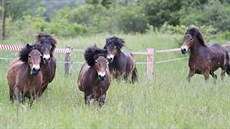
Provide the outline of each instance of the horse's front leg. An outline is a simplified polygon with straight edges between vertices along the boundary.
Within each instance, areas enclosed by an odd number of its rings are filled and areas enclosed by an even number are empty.
[[[223,81],[225,74],[226,70],[222,69],[221,72],[221,80]]]
[[[100,108],[101,107],[104,105],[105,101],[106,93],[105,93],[101,95],[98,100]]]
[[[209,78],[209,72],[205,71],[204,73],[205,81],[207,82]]]
[[[84,94],[85,104],[88,105],[90,104],[90,100],[92,96],[92,94],[85,94],[87,93]]]
[[[23,97],[22,93],[19,89],[17,85],[14,87],[14,92],[16,99],[20,102],[18,103],[23,103]]]
[[[195,71],[190,69],[189,72],[187,79],[189,83],[191,81],[191,77],[195,74]]]

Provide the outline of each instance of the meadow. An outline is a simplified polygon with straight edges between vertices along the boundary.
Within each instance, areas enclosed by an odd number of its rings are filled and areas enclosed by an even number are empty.
[[[220,70],[217,71],[218,79],[215,85],[212,77],[206,84],[203,76],[195,75],[189,83],[186,79],[188,72],[187,59],[179,61],[159,64],[155,64],[154,73],[152,80],[146,80],[145,65],[137,65],[139,81],[134,84],[127,83],[122,81],[120,82],[113,80],[108,92],[105,105],[101,108],[92,104],[89,106],[84,105],[83,93],[77,89],[76,82],[81,64],[73,64],[72,68],[72,72],[70,76],[64,76],[64,64],[58,63],[55,79],[49,85],[48,89],[43,96],[37,99],[30,108],[29,104],[20,105],[17,103],[12,104],[9,100],[8,87],[6,78],[6,74],[10,60],[0,60],[0,129],[64,129],[118,129],[139,129],[166,128],[173,129],[212,128],[210,129],[218,128],[219,129],[230,128],[230,77],[226,76],[223,82],[220,79]],[[177,48],[180,45],[174,40],[177,35],[171,34],[153,33],[141,34],[116,34],[121,37],[126,41],[126,46],[123,50],[134,51],[146,51],[146,48],[163,49]],[[58,39],[58,48],[63,48],[68,45],[74,48],[83,49],[96,43],[98,47],[103,47],[106,38],[110,34],[99,34],[85,37],[83,36],[68,39],[62,38]],[[183,55],[179,52],[155,55],[156,62],[162,60],[185,57],[189,54]],[[1,50],[0,57],[14,58],[19,54],[15,51],[9,51]],[[33,37],[26,41],[7,41],[3,43],[16,44],[22,44],[34,42]],[[72,61],[83,61],[82,53],[72,53]],[[64,61],[64,53],[56,53],[57,61]],[[138,62],[147,60],[145,56],[136,55],[135,57]],[[212,41],[224,43],[223,39],[216,39]]]

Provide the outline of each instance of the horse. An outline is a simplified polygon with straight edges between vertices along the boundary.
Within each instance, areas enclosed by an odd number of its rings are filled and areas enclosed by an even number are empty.
[[[42,88],[40,92],[39,96],[41,96],[47,88],[49,83],[51,83],[55,76],[56,68],[56,59],[53,54],[56,47],[57,42],[55,38],[52,35],[43,33],[38,33],[36,37],[36,41],[35,45],[37,45],[41,47],[42,58],[43,62],[41,64],[42,67],[41,71],[43,75],[43,79]]]
[[[214,72],[219,68],[221,68],[221,81],[222,79],[223,81],[226,71],[228,75],[230,71],[229,66],[229,56],[226,50],[222,46],[218,44],[214,44],[206,45],[202,35],[200,31],[196,27],[188,28],[184,36],[183,43],[181,47],[181,51],[183,55],[184,54],[190,49],[190,53],[188,65],[189,65],[189,73],[187,78],[190,83],[191,77],[195,74],[200,74],[204,75],[206,81],[207,81],[209,77],[209,73],[216,81],[217,77],[217,76]]]
[[[125,42],[124,40],[115,36],[111,37],[106,39],[106,43],[104,47],[107,51],[107,58],[109,62],[109,68],[110,72],[113,77],[114,78],[118,79],[122,78],[126,80],[126,81],[131,80],[133,84],[136,80],[137,82],[137,72],[136,63],[132,53],[128,52],[125,52],[121,51],[122,47],[124,46]]]
[[[98,102],[101,107],[105,102],[106,93],[110,85],[111,79],[110,75],[109,74],[108,62],[106,58],[106,55],[107,51],[103,49],[97,48],[95,44],[94,46],[87,48],[84,53],[84,57],[86,61],[82,66],[78,77],[77,84],[80,91],[84,92],[84,96],[85,104],[90,104],[90,100],[94,98],[94,102]]]
[[[42,82],[43,77],[41,71],[40,73],[41,68],[40,65],[41,61],[41,57],[42,55],[39,50],[32,46],[28,44],[20,51],[19,58],[20,61],[13,62],[9,67],[7,74],[7,78],[9,87],[9,91],[10,99],[13,104],[15,98],[16,99],[21,103],[25,103],[25,97],[29,98],[30,100],[30,105],[32,105],[33,101],[37,96],[40,90],[41,90]]]

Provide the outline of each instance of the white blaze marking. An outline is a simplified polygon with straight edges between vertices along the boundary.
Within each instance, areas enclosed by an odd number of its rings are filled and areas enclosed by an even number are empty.
[[[114,57],[114,55],[107,55],[108,60],[109,59],[113,59]]]
[[[40,65],[38,64],[35,65],[35,63],[32,67],[32,68],[39,69],[40,69]]]
[[[102,77],[104,77],[106,74],[106,72],[98,72],[98,75]]]
[[[44,56],[43,54],[43,58],[48,59],[50,58],[50,55],[49,54],[45,54]]]

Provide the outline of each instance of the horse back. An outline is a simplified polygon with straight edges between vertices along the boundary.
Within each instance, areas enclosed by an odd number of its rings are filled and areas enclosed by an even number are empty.
[[[128,52],[124,52],[124,53],[126,57],[126,63],[127,61],[126,66],[126,73],[130,74],[135,68],[136,66],[136,62],[132,54],[133,53]]]

